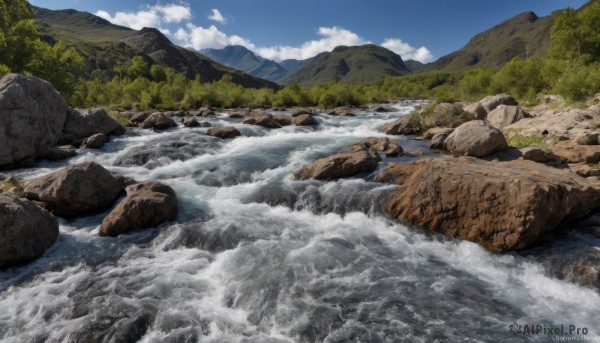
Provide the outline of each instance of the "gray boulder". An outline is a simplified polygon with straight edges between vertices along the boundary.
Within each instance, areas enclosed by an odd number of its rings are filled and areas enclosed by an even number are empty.
[[[66,159],[72,157],[76,156],[77,154],[75,147],[71,145],[62,145],[58,146],[55,146],[42,157],[52,161],[58,161]]]
[[[482,157],[489,155],[497,151],[505,150],[508,146],[502,131],[480,120],[476,120],[462,124],[451,133],[445,140],[445,145],[450,152],[455,155]]]
[[[296,116],[292,118],[292,123],[296,126],[311,126],[318,125],[318,123],[315,118],[311,115],[307,114],[301,114],[303,115]]]
[[[516,122],[524,118],[529,117],[529,114],[522,110],[519,106],[507,105],[498,105],[497,107],[487,114],[487,118],[486,121],[493,126],[499,128],[503,128]]]
[[[384,133],[390,135],[411,135],[416,134],[420,132],[420,127],[410,122],[410,116],[404,116],[391,123],[385,125],[380,131]]]
[[[48,82],[30,75],[8,74],[0,80],[0,147],[0,168],[19,164],[24,161],[37,159],[42,157],[52,149],[58,142],[70,108],[62,96]]]
[[[114,119],[108,115],[104,109],[100,108],[92,108],[88,109],[73,109],[69,111],[67,116],[61,137],[63,141],[71,141],[81,139],[92,136],[98,133],[101,133],[105,135],[121,135],[125,133],[126,129],[122,126]]]
[[[48,212],[40,208],[31,202],[26,200],[22,200],[12,196],[4,194],[0,194],[0,236],[0,268],[5,268],[25,263],[35,259],[42,255],[48,248],[54,244],[59,234],[59,225],[56,219]]]

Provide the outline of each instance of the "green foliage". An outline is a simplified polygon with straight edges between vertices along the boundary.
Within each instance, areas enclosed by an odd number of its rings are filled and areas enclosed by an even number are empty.
[[[600,61],[600,32],[599,28],[600,18],[600,2],[593,2],[588,6],[579,12],[569,8],[558,12],[551,32],[552,44],[549,52],[551,56],[558,59],[573,60],[581,60],[587,62],[591,62]]]
[[[548,144],[546,143],[545,138],[540,136],[534,135],[523,135],[520,129],[505,129],[504,132],[507,142],[510,147],[522,148],[525,147],[530,147],[547,148]]]
[[[109,115],[119,123],[121,125],[126,127],[129,122],[129,120],[123,116],[121,115],[119,111],[108,111]]]

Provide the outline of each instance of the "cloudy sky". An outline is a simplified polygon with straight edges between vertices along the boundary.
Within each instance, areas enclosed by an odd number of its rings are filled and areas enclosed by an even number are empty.
[[[381,45],[401,55],[404,60],[413,59],[423,62],[430,62],[465,45],[471,36],[524,11],[534,11],[540,16],[548,14],[555,10],[569,6],[577,8],[583,4],[584,0],[368,0],[306,0],[298,1],[276,0],[201,0],[197,1],[175,0],[152,1],[136,0],[29,0],[36,6],[54,9],[72,8],[96,14],[114,23],[136,29],[144,27],[157,27],[177,44],[196,49],[219,48],[233,44],[246,46],[263,57],[276,60],[309,58],[321,52],[330,50],[339,45],[360,45],[369,43]]]

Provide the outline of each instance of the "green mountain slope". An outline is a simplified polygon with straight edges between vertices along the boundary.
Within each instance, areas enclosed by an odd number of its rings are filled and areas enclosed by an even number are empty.
[[[372,81],[378,79],[383,76],[397,76],[409,74],[411,73],[404,63],[400,56],[385,48],[373,45],[364,45],[362,46],[347,47],[343,46],[337,47],[331,52],[325,52],[318,55],[313,58],[302,67],[282,80],[282,84],[298,83],[307,86],[334,81],[340,81],[346,83],[359,83]]]
[[[253,76],[262,78],[273,81],[276,81],[288,74],[288,70],[287,70],[275,61],[269,60],[256,55],[256,54],[243,46],[235,45],[231,45],[221,49],[204,49],[200,52],[208,57],[222,64],[238,70],[243,71]]]
[[[41,32],[44,38],[49,41],[61,40],[78,50],[87,60],[88,68],[87,73],[97,69],[103,70],[107,76],[112,75],[113,65],[122,63],[137,55],[141,55],[151,64],[158,64],[184,74],[189,78],[194,78],[196,74],[200,74],[202,82],[212,82],[220,79],[225,75],[230,75],[233,82],[244,86],[257,88],[262,87],[278,88],[275,83],[260,79],[219,64],[199,53],[175,45],[158,30],[150,28],[145,28],[139,31],[115,25],[101,18],[89,13],[72,10],[49,10],[35,7],[35,16],[41,28]]]
[[[458,71],[474,67],[498,68],[515,57],[527,58],[542,55],[546,52],[550,44],[550,32],[553,21],[552,16],[538,17],[534,12],[526,12],[509,19],[473,37],[468,44],[459,50],[440,58],[436,61],[425,66],[422,71]]]

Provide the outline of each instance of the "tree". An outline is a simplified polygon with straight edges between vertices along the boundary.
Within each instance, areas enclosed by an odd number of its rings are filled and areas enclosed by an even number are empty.
[[[551,31],[551,42],[550,55],[558,59],[575,60],[582,59],[585,63],[600,61],[600,21],[600,2],[596,2],[578,11],[569,8],[555,13],[556,19]]]
[[[130,64],[127,69],[127,75],[133,79],[140,77],[146,76],[148,72],[148,65],[147,63],[142,56],[136,56],[131,59]]]
[[[161,82],[166,81],[167,77],[164,68],[159,65],[155,64],[151,66],[150,70],[150,74],[153,80],[159,82]]]

